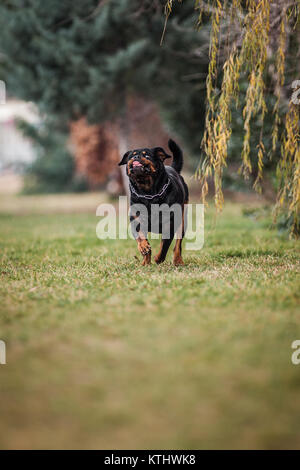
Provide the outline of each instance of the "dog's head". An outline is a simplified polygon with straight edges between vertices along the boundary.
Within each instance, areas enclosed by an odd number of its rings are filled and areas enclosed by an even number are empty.
[[[162,147],[156,147],[151,149],[146,148],[129,151],[125,153],[122,159],[119,163],[119,165],[126,165],[126,171],[129,179],[139,187],[145,190],[149,190],[152,186],[163,170],[164,166],[164,159],[172,157],[166,153]]]

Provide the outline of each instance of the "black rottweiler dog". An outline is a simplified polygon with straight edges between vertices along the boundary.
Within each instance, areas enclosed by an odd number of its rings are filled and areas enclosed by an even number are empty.
[[[186,227],[186,221],[184,205],[188,203],[188,187],[180,174],[183,163],[182,151],[174,141],[170,139],[168,144],[173,156],[172,166],[164,166],[164,160],[171,157],[160,147],[138,149],[126,152],[119,164],[120,165],[126,164],[126,169],[129,181],[131,195],[130,204],[130,218],[132,233],[138,244],[138,249],[143,257],[143,265],[151,264],[151,247],[147,239],[148,232],[158,233],[162,234],[161,243],[159,252],[155,257],[155,262],[160,263],[164,261],[171,243],[176,233],[173,262],[176,266],[184,264],[181,256],[182,242]]]

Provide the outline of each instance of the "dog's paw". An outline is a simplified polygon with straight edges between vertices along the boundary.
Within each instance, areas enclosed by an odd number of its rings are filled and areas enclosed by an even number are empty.
[[[146,239],[145,239],[138,241],[138,248],[140,252],[143,256],[147,255],[151,253],[151,247],[149,243]]]
[[[174,257],[173,264],[176,266],[183,266],[184,264],[184,263],[181,257],[176,257],[175,259]]]

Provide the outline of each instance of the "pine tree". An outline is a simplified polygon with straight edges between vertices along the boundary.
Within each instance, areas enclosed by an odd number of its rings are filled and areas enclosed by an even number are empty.
[[[159,103],[165,119],[195,155],[199,152],[201,129],[204,123],[204,94],[198,93],[199,84],[203,86],[207,65],[207,44],[206,35],[198,34],[195,27],[196,23],[192,4],[184,5],[174,10],[162,48],[160,42],[164,23],[163,10],[164,1],[112,0],[107,1],[89,0],[42,1],[4,0],[0,7],[1,48],[7,88],[11,94],[26,100],[34,100],[42,113],[55,116],[64,123],[86,117],[90,123],[98,123],[118,118],[126,113],[126,99],[133,93]]]

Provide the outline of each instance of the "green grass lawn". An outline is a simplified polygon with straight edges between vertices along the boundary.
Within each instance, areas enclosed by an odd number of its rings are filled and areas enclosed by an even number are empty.
[[[7,344],[7,365],[0,365],[0,448],[13,448],[285,448],[300,447],[300,367],[291,363],[291,341],[300,338],[300,321],[299,244],[269,228],[270,218],[244,216],[241,205],[228,204],[214,225],[214,210],[210,209],[205,220],[205,244],[201,252],[184,252],[185,266],[176,268],[171,264],[171,253],[163,265],[142,268],[134,241],[101,241],[96,238],[95,230],[98,219],[81,206],[77,213],[64,213],[58,199],[57,212],[44,210],[50,198],[16,198],[8,205],[1,203],[0,225],[1,291],[0,338]]]

